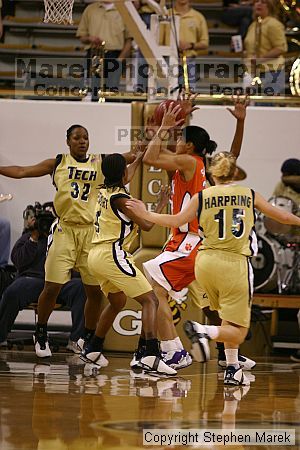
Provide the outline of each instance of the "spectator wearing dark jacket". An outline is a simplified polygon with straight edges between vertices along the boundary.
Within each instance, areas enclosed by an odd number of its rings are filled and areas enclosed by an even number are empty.
[[[242,36],[243,40],[247,33],[249,27],[253,19],[252,15],[253,15],[252,0],[223,0],[223,9],[221,19],[225,24],[231,26],[238,27],[238,33]]]
[[[7,287],[2,296],[0,303],[0,344],[6,341],[7,336],[11,329],[20,310],[25,308],[32,303],[37,302],[40,294],[44,286],[44,266],[46,257],[47,243],[47,235],[41,235],[36,228],[23,234],[14,245],[11,255],[11,259],[18,271],[16,279]],[[72,327],[68,344],[67,349],[72,351],[76,351],[76,342],[80,337],[84,330],[84,308],[86,297],[84,289],[80,278],[72,278],[69,282],[64,285],[57,299],[57,303],[69,307],[71,311],[72,319]]]
[[[0,267],[5,267],[8,263],[10,250],[11,240],[11,228],[10,223],[7,219],[1,218],[0,219]]]
[[[2,14],[2,0],[0,0],[0,40],[1,38],[3,33],[3,29]]]

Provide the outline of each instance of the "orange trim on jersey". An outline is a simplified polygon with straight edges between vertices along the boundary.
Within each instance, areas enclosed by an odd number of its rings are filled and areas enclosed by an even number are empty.
[[[185,206],[188,201],[197,193],[205,188],[206,180],[205,172],[205,168],[203,160],[200,156],[192,155],[196,162],[196,167],[194,175],[192,179],[186,182],[182,177],[182,175],[178,169],[173,176],[172,181],[172,213],[175,214],[179,213]],[[193,233],[198,234],[198,230],[199,224],[196,216],[193,221],[178,228],[173,228],[172,230],[173,238],[178,234],[190,232]]]
[[[180,246],[186,237],[187,235],[187,233],[177,233],[177,234],[174,238],[172,235],[172,237],[166,244],[163,250],[165,251],[169,251],[174,252],[172,251],[177,251]]]
[[[195,280],[195,275],[194,270],[197,253],[199,246],[196,246],[190,254],[184,255],[173,260],[164,262],[160,264],[160,269],[173,291],[178,292],[185,288],[192,282]]]

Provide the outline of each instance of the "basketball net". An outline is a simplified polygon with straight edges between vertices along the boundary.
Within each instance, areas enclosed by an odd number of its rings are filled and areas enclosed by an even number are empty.
[[[72,12],[74,0],[44,0],[45,11],[44,20],[45,23],[72,24],[73,23],[72,16]]]

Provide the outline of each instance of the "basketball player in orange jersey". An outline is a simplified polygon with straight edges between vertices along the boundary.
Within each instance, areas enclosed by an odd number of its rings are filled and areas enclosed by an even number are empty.
[[[71,278],[71,269],[77,269],[81,275],[87,297],[85,308],[85,333],[84,340],[81,339],[82,345],[91,338],[95,330],[100,312],[101,294],[98,281],[88,272],[87,261],[94,229],[94,212],[96,205],[98,192],[97,188],[103,181],[101,162],[105,155],[88,154],[89,138],[87,129],[83,126],[74,124],[67,131],[67,142],[70,152],[66,154],[60,154],[55,158],[48,159],[31,166],[0,166],[0,175],[18,179],[51,175],[56,191],[54,202],[55,211],[58,218],[52,226],[52,233],[48,239],[48,253],[45,265],[45,285],[38,301],[38,321],[33,339],[37,356],[42,358],[51,356],[47,332],[47,326],[48,320],[55,306],[56,300],[63,286]],[[132,162],[127,180],[131,179],[142,156],[142,152],[134,162],[135,155],[129,152],[125,155],[127,162]],[[31,245],[38,245],[34,240]],[[122,299],[126,304],[126,296]]]
[[[167,243],[162,253],[143,265],[145,273],[152,284],[154,291],[160,302],[158,318],[158,325],[162,350],[165,354],[166,362],[176,369],[185,367],[191,363],[191,357],[184,349],[173,323],[172,313],[168,303],[168,295],[178,302],[187,295],[187,286],[195,280],[194,267],[197,251],[201,243],[198,231],[198,222],[196,218],[191,223],[172,229],[172,237]],[[150,143],[142,161],[148,165],[167,170],[172,183],[172,210],[173,214],[179,213],[195,193],[204,189],[206,184],[205,163],[205,156],[213,153],[217,145],[203,128],[195,126],[188,126],[182,129],[182,138],[178,140],[175,154],[167,150],[162,149],[162,142],[168,133],[174,126],[176,118],[171,104],[164,116],[160,129]],[[237,121],[236,129],[230,152],[237,158],[239,156],[242,143],[248,98],[241,99],[238,95],[234,103],[234,109],[228,109]],[[221,321],[216,311],[210,311],[208,297],[196,291],[192,283],[193,295],[213,324],[219,325]],[[240,355],[241,363],[245,364],[248,369],[254,366],[255,362]],[[225,359],[224,346],[219,344],[219,361]]]

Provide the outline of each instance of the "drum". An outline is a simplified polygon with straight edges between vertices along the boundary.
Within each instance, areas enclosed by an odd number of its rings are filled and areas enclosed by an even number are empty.
[[[265,235],[266,233],[265,225],[264,224],[264,220],[265,216],[260,212],[259,213],[256,209],[256,216],[255,227],[255,231],[257,235]]]
[[[292,231],[293,229],[292,225],[282,224],[268,217],[264,217],[264,225],[266,229],[269,234],[275,237],[280,241],[287,242],[291,240]],[[268,202],[277,207],[294,214],[297,212],[297,205],[289,198],[282,196],[278,196],[276,197],[271,197]]]
[[[254,291],[260,290],[262,292],[269,292],[275,289],[277,286],[278,279],[277,274],[277,267],[280,262],[279,260],[282,259],[282,252],[283,250],[279,242],[274,239],[263,236],[257,236],[257,246],[258,248],[257,255],[251,258],[251,263],[253,268],[254,276]]]

